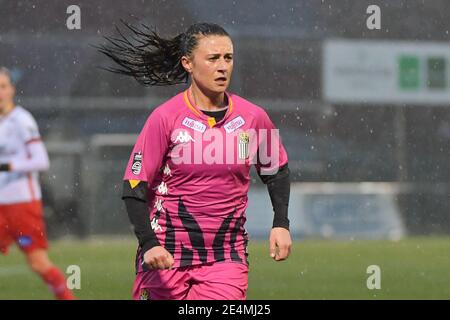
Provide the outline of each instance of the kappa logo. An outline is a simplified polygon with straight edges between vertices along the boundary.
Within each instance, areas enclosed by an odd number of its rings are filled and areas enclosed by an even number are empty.
[[[168,164],[167,163],[164,167],[163,172],[164,175],[168,176],[172,176],[171,170]]]
[[[182,143],[195,142],[194,140],[187,131],[180,131],[177,136],[174,142],[175,143]]]
[[[139,175],[141,171],[142,165],[142,153],[140,152],[136,153],[135,153],[133,157],[133,161],[131,169],[133,174],[135,175]]]
[[[183,125],[201,133],[205,132],[206,129],[206,125],[198,121],[192,119],[186,116],[182,122]]]
[[[156,188],[159,193],[163,195],[167,195],[168,193],[168,188],[167,184],[163,181],[156,187],[158,188]]]
[[[225,130],[228,134],[229,133],[233,132],[245,124],[245,122],[244,120],[240,115],[224,125]]]
[[[163,205],[162,206],[163,200],[159,198],[157,198],[155,202],[154,207],[155,209],[156,207],[157,211],[164,212],[165,214],[165,211]]]
[[[155,216],[151,222],[151,227],[155,232],[160,231],[162,231],[162,227],[160,226],[157,218]]]

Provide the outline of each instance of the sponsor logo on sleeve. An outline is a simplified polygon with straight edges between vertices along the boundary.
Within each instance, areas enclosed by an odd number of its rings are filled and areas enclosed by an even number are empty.
[[[228,133],[234,132],[236,130],[245,124],[245,123],[244,119],[240,116],[238,116],[224,125],[225,131]]]
[[[135,153],[133,157],[133,161],[131,169],[133,174],[135,175],[139,175],[141,171],[142,165],[142,153],[140,152],[136,153]]]

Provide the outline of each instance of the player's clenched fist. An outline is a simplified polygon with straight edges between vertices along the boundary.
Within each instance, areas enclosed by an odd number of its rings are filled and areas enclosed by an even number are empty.
[[[171,269],[174,263],[174,260],[172,256],[164,247],[160,246],[156,246],[145,252],[144,257],[144,262],[149,268],[154,269],[158,269],[162,270],[167,269]]]
[[[281,261],[287,259],[289,256],[291,251],[292,241],[290,235],[290,233],[286,228],[276,227],[271,230],[269,242],[270,242],[270,254],[272,258],[276,261]]]

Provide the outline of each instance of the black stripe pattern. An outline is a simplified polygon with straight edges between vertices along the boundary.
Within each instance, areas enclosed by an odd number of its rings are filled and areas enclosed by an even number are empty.
[[[180,265],[181,267],[186,266],[188,266],[192,264],[193,256],[193,251],[183,246],[183,244],[181,244],[181,258]]]
[[[230,253],[232,261],[241,262],[242,264],[242,260],[235,248],[236,239],[241,227],[241,222],[243,218],[243,212],[240,217],[237,220],[234,227],[231,232],[230,243],[231,249],[231,253]]]
[[[165,244],[165,249],[173,256],[174,256],[175,250],[175,232],[169,212],[167,209],[165,209],[166,213],[166,225]]]
[[[181,198],[180,197],[178,208],[178,215],[184,227],[188,233],[190,240],[192,248],[197,251],[199,258],[202,263],[207,263],[207,251],[205,248],[205,242],[203,237],[203,233],[199,225],[192,215],[188,212]],[[184,259],[183,252],[181,258],[182,262]]]
[[[234,215],[235,211],[234,211],[227,216],[222,223],[213,241],[213,245],[214,257],[216,261],[220,261],[224,260],[224,241],[232,219]]]

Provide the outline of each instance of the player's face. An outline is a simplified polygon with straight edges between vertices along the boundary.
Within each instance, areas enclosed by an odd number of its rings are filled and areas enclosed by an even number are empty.
[[[231,39],[227,36],[201,36],[198,41],[198,45],[193,51],[192,56],[187,64],[193,81],[200,87],[214,93],[222,93],[228,88],[231,78],[233,67],[233,45]]]
[[[0,73],[0,111],[4,109],[8,105],[12,104],[15,93],[15,89],[12,83],[11,84],[11,79],[6,75]]]

